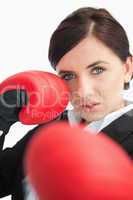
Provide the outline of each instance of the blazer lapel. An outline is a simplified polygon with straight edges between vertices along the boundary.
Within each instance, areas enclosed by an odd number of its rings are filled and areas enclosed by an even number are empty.
[[[133,109],[129,111],[128,112],[121,116],[106,127],[101,130],[101,132],[102,132],[107,135],[113,139],[117,142],[121,144],[132,132],[133,134]]]

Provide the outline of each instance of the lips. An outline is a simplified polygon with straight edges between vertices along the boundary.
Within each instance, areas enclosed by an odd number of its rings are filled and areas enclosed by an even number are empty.
[[[80,106],[84,108],[85,107],[90,108],[95,106],[99,104],[100,103],[88,103],[90,104],[85,104]]]
[[[90,104],[82,105],[80,108],[86,112],[97,112],[99,110],[99,106],[97,106],[101,104],[99,103],[88,103]]]

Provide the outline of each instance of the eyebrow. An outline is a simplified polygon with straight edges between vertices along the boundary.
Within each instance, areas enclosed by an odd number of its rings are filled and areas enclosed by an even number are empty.
[[[86,65],[86,69],[90,68],[102,63],[106,64],[110,64],[109,63],[105,61],[100,60],[95,62],[94,62],[90,64],[87,66]],[[73,73],[73,71],[69,70],[60,70],[58,73],[59,75],[63,73]]]

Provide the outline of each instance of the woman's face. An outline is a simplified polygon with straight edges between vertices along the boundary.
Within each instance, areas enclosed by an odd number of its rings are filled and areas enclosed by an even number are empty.
[[[89,122],[95,121],[101,119],[109,113],[114,111],[124,106],[124,102],[122,97],[122,93],[124,85],[124,82],[130,80],[131,74],[131,65],[127,63],[123,63],[111,50],[100,41],[93,36],[89,36],[81,41],[79,44],[63,56],[60,60],[57,65],[57,70],[60,77],[64,79],[69,88],[70,94],[70,100],[74,108],[74,110],[80,114],[82,118]]]

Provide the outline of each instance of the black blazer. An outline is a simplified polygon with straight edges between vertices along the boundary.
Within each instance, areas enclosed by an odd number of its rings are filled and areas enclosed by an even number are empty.
[[[12,195],[12,200],[24,200],[24,193],[22,185],[22,180],[24,179],[23,160],[25,154],[25,150],[28,144],[28,143],[32,137],[36,132],[40,126],[36,126],[33,130],[29,131],[27,135],[22,138],[14,147],[5,149],[6,150],[1,151],[0,156],[0,198],[8,195]],[[126,151],[129,156],[129,157],[133,158],[133,110],[131,110],[114,121],[102,130],[102,132],[110,137],[118,143]],[[65,111],[61,116],[56,119],[56,121],[67,120],[67,111]],[[54,121],[48,123],[44,126],[50,125],[48,124],[51,123],[55,122],[55,119]]]

